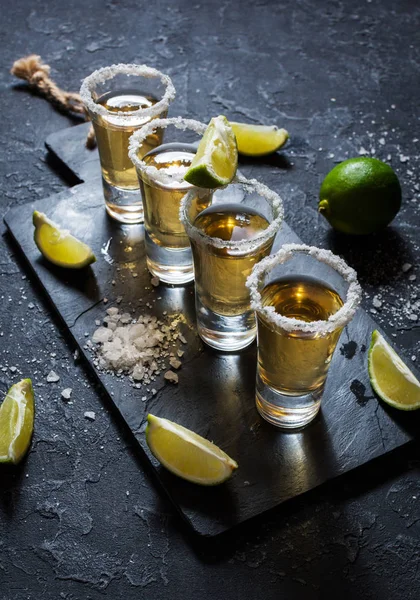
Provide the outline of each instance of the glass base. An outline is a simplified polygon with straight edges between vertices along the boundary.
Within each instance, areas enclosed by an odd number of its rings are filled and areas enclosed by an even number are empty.
[[[243,349],[252,343],[256,336],[256,324],[254,311],[250,310],[241,315],[235,316],[225,316],[215,313],[204,306],[196,293],[197,328],[201,339],[207,344],[215,349],[223,351],[235,351]]]
[[[282,393],[272,388],[263,382],[257,371],[256,390],[256,406],[259,413],[264,419],[279,428],[288,430],[304,428],[314,419],[319,412],[324,385],[316,390],[306,394],[300,395],[291,395]]]
[[[119,188],[110,184],[104,179],[102,179],[106,207],[107,213],[114,219],[122,223],[129,224],[142,223],[144,219],[143,205],[139,189],[127,189]]]
[[[178,249],[170,248],[165,248],[154,243],[147,232],[145,230],[145,243],[147,262],[147,266],[150,272],[157,277],[163,282],[171,284],[180,285],[190,282],[194,280],[194,272],[192,255],[190,246]]]

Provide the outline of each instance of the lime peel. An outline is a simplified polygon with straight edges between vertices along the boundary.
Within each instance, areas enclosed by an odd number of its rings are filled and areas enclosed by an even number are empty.
[[[161,464],[174,474],[189,481],[197,484],[210,486],[220,484],[227,480],[238,467],[237,463],[213,443],[184,427],[166,419],[149,414],[147,417],[148,423],[146,430],[146,441],[152,453]]]
[[[406,411],[416,410],[420,408],[420,382],[414,375],[394,350],[377,330],[373,330],[372,337],[368,357],[368,368],[370,380],[372,387],[378,396],[386,403],[395,408]]]
[[[33,216],[33,223],[35,227],[34,240],[42,255],[48,260],[57,266],[74,269],[80,269],[96,261],[96,257],[89,246],[72,235],[68,230],[62,229],[55,223],[48,218],[45,214],[38,211],[34,211]]]

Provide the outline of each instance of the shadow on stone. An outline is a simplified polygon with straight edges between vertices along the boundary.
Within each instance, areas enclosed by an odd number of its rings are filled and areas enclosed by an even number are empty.
[[[398,278],[401,274],[401,268],[403,264],[412,262],[413,258],[408,244],[395,229],[389,227],[384,230],[374,234],[363,236],[353,236],[344,234],[331,230],[327,233],[327,238],[330,249],[341,256],[357,271],[360,282],[364,282],[376,285],[389,282]]]

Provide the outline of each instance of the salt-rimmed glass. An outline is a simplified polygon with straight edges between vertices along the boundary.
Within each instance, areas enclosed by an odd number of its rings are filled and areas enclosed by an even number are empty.
[[[129,143],[129,156],[136,168],[144,207],[145,242],[148,270],[165,283],[182,284],[194,280],[194,271],[190,243],[179,213],[181,200],[188,192],[192,194],[197,213],[206,208],[211,202],[212,190],[197,188],[187,182],[183,178],[195,155],[199,140],[206,129],[206,125],[194,120],[177,117],[169,119],[155,119],[133,134]],[[165,132],[165,143],[152,150],[141,158],[138,152],[145,140],[158,129]]]
[[[256,311],[258,332],[258,360],[256,384],[256,405],[261,416],[278,427],[287,429],[304,427],[314,419],[319,410],[329,366],[342,330],[352,320],[361,298],[361,289],[357,281],[357,273],[340,258],[329,251],[301,244],[286,244],[275,254],[266,258],[255,266],[246,284],[250,291],[252,308]]]
[[[255,339],[256,331],[255,315],[250,306],[249,292],[245,285],[246,279],[255,264],[264,257],[269,254],[275,237],[282,223],[283,207],[281,199],[276,193],[257,181],[239,177],[225,188],[214,192],[210,206],[197,215],[196,200],[194,193],[187,194],[181,203],[180,215],[190,240],[193,254],[195,275],[197,326],[200,337],[209,345],[219,350],[234,351],[246,347]]]
[[[147,65],[119,64],[102,68],[94,72],[83,81],[80,92],[83,101],[88,111],[94,127],[97,141],[101,167],[106,209],[109,215],[122,223],[138,223],[143,221],[143,209],[139,189],[139,185],[134,166],[128,157],[128,143],[130,135],[153,119],[160,117],[166,117],[169,105],[175,96],[175,90],[170,77]],[[144,155],[151,149],[162,143],[162,132],[157,130],[147,138],[139,152]]]

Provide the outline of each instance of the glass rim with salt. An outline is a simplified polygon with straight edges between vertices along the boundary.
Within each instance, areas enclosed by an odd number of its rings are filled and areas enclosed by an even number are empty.
[[[189,210],[194,199],[194,195],[189,192],[183,199],[180,206],[180,219],[184,226],[190,238],[199,242],[211,245],[217,248],[240,252],[243,251],[251,251],[268,241],[280,228],[284,218],[283,200],[279,195],[264,184],[255,179],[248,179],[241,174],[237,174],[233,181],[223,188],[218,189],[222,191],[226,190],[231,186],[239,186],[247,193],[254,193],[263,198],[270,204],[273,209],[274,217],[268,227],[251,238],[233,241],[231,240],[224,240],[215,236],[209,236],[195,226],[193,221],[189,218]]]
[[[108,115],[109,111],[102,105],[96,102],[92,95],[95,87],[106,82],[121,74],[131,76],[143,77],[147,79],[159,79],[165,89],[164,93],[161,99],[151,106],[143,108],[138,108],[134,111],[113,111],[112,116],[121,119],[122,124],[135,113],[136,117],[152,119],[168,109],[171,102],[175,99],[176,91],[171,79],[169,76],[154,68],[144,64],[124,63],[119,63],[97,69],[83,80],[80,90],[80,96],[87,109],[92,113],[97,115],[104,116]]]
[[[130,159],[136,168],[152,179],[163,185],[183,181],[184,172],[180,177],[180,171],[178,168],[177,173],[172,174],[163,169],[158,169],[152,165],[148,165],[146,161],[139,157],[138,151],[148,136],[154,133],[156,129],[165,129],[171,125],[178,129],[184,131],[188,130],[197,133],[197,136],[203,136],[207,126],[203,123],[199,121],[178,116],[179,117],[163,118],[154,119],[146,124],[139,130],[136,131],[130,136],[128,154]]]
[[[362,290],[357,278],[357,272],[341,258],[329,250],[303,244],[290,243],[284,245],[275,253],[265,258],[255,265],[245,284],[250,289],[251,306],[256,312],[264,316],[267,321],[273,326],[288,332],[299,331],[311,334],[324,336],[346,326],[352,319],[361,301]],[[345,299],[342,306],[326,320],[305,321],[282,315],[276,311],[274,306],[267,305],[263,307],[261,292],[262,278],[277,266],[283,264],[292,259],[295,253],[305,254],[327,265],[339,274],[348,285]]]

